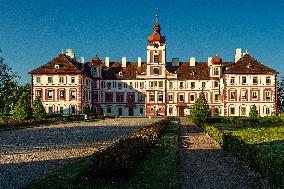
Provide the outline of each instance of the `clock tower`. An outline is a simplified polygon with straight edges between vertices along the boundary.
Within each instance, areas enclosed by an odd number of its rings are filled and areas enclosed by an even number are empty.
[[[149,42],[147,45],[147,77],[163,78],[165,77],[165,72],[166,72],[165,68],[166,64],[166,47],[165,40],[166,42],[165,36],[162,36],[160,32],[160,26],[158,22],[158,15],[156,15],[156,21],[153,27],[153,31],[152,35],[148,36],[148,40]]]

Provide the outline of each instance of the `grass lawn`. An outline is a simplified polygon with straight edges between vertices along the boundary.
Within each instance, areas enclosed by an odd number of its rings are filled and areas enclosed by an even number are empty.
[[[88,171],[91,164],[91,156],[88,156],[66,166],[62,169],[49,175],[44,178],[32,183],[24,188],[31,188],[176,188],[178,155],[178,134],[179,124],[172,122],[166,127],[166,131],[162,135],[159,141],[151,152],[146,156],[146,160],[141,164],[135,173],[128,178],[126,178],[119,180],[96,180],[94,181],[88,180],[83,176]]]
[[[222,145],[224,149],[229,151],[233,153],[240,159],[246,163],[251,167],[261,172],[264,177],[268,180],[272,188],[284,188],[284,125],[280,123],[249,123],[237,124],[217,123],[211,124],[201,124],[202,129]]]

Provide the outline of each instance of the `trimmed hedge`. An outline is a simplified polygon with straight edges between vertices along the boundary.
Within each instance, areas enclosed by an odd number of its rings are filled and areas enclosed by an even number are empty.
[[[281,116],[274,116],[256,117],[247,117],[229,116],[220,117],[222,116],[215,116],[217,117],[213,117],[207,122],[212,123],[227,123],[238,124],[249,123],[253,124],[258,123],[284,123],[284,118]]]
[[[113,143],[112,145],[105,148],[101,148],[92,155],[92,166],[87,174],[87,178],[91,179],[102,178],[108,178],[112,179],[130,175],[135,169],[141,160],[145,158],[145,156],[158,141],[165,127],[170,121],[170,119],[166,119],[155,123],[139,131],[129,135]]]
[[[269,154],[261,149],[259,145],[248,144],[241,139],[240,137],[229,134],[225,134],[220,130],[212,125],[206,124],[201,124],[200,127],[220,144],[223,148],[223,149],[228,151],[234,154],[241,160],[246,163],[251,167],[261,172],[264,177],[266,177],[269,182],[273,187],[278,188],[284,188],[284,160],[283,156],[278,155],[274,154]]]

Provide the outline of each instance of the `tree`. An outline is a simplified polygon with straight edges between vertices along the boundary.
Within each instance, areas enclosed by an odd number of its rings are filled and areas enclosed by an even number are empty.
[[[15,107],[14,114],[13,113],[14,118],[18,119],[19,120],[23,120],[31,118],[32,114],[31,104],[30,99],[30,95],[27,93],[23,93],[19,100],[18,101]]]
[[[85,105],[87,106],[84,106],[83,110],[83,114],[87,115],[91,115],[91,110],[89,106],[90,105]]]
[[[278,97],[277,101],[278,107],[277,106],[278,112],[279,114],[280,112],[280,114],[284,112],[284,77],[280,77],[278,83],[277,82],[278,86],[277,93],[278,91],[277,97]]]
[[[1,103],[0,110],[0,114],[10,113],[10,112],[13,108],[13,107],[16,103],[18,99],[17,98],[15,102],[15,96],[18,94],[17,91],[18,86],[16,81],[15,80],[15,79],[20,77],[16,75],[16,74],[12,72],[12,68],[8,66],[5,62],[4,58],[0,55],[0,105]],[[0,53],[2,52],[0,48]]]
[[[257,118],[259,114],[257,108],[255,104],[251,107],[249,115],[251,118]]]
[[[32,109],[32,111],[33,117],[38,118],[43,118],[47,116],[45,115],[47,115],[44,107],[39,97],[37,96],[33,102]]]
[[[211,116],[211,112],[208,104],[206,100],[205,96],[203,92],[201,92],[198,99],[197,100],[192,109],[192,111],[189,117],[193,122],[193,123],[197,124],[208,121],[209,120]]]

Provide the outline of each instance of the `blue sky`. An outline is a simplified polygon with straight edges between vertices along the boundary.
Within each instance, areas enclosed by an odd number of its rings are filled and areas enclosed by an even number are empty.
[[[146,60],[146,52],[147,36],[152,33],[152,27],[155,20],[156,8],[159,8],[159,21],[162,29],[161,33],[167,37],[167,62],[173,57],[179,57],[181,61],[187,61],[188,57],[195,56],[198,61],[207,61],[207,56],[214,56],[216,51],[224,61],[234,61],[235,48],[240,47],[244,50],[247,48],[249,52],[254,58],[275,69],[283,76],[284,68],[284,1],[274,0],[240,0],[236,1],[206,0],[177,0],[169,1],[165,0],[157,1],[132,0],[116,1],[77,0],[72,1],[68,0],[0,0],[0,46],[7,63],[20,75],[22,84],[30,82],[29,71],[46,63],[61,53],[61,49],[72,48],[78,56],[83,56],[88,61],[97,54],[103,60],[105,56],[109,56],[111,61],[120,61],[122,56],[126,56],[128,61],[136,61],[138,56],[142,56],[142,61]]]

